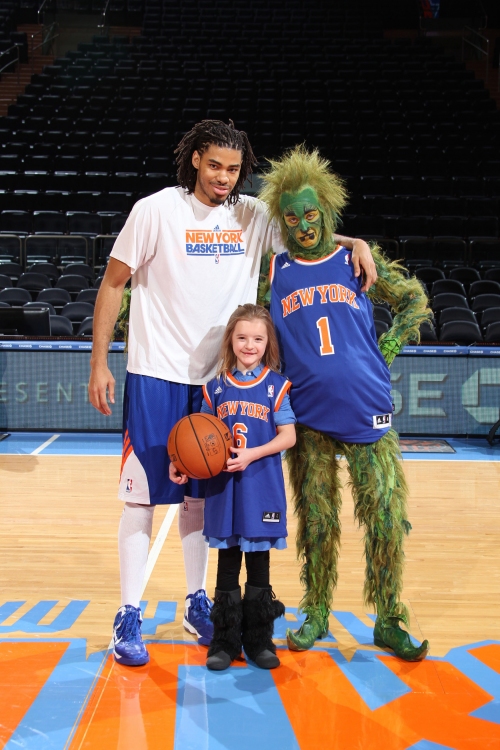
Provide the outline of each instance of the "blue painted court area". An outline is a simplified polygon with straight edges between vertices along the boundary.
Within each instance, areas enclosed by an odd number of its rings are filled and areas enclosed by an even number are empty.
[[[32,454],[47,455],[117,456],[122,454],[122,439],[120,433],[42,433],[16,432],[0,442],[0,455],[28,455]]]
[[[419,453],[415,452],[411,453],[403,452],[403,456],[405,460],[413,460],[452,461],[500,461],[500,440],[496,439],[492,448],[485,438],[464,439],[458,438],[448,438],[440,435],[440,439],[446,440],[456,453],[437,453],[425,452]]]
[[[10,436],[0,442],[0,455],[28,455],[32,454],[47,455],[117,456],[122,454],[122,439],[120,433],[48,433],[12,432]],[[500,461],[500,440],[496,440],[492,448],[484,438],[464,439],[439,436],[441,440],[446,440],[455,452],[451,453],[415,452],[410,453],[403,451],[404,460],[435,461]]]

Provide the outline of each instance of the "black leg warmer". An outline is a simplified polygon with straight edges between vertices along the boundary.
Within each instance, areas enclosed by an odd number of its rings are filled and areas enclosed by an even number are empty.
[[[207,668],[218,670],[227,668],[233,660],[240,655],[242,644],[241,640],[242,618],[241,588],[231,591],[225,591],[215,590],[214,604],[210,616],[214,626],[214,634],[208,651]]]
[[[243,603],[242,642],[246,655],[262,668],[270,669],[279,666],[280,662],[276,655],[276,647],[272,640],[274,625],[274,620],[285,614],[285,606],[276,599],[271,587],[263,589],[245,584],[245,596]]]

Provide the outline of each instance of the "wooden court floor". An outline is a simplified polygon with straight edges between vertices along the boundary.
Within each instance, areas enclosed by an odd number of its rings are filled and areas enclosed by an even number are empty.
[[[282,667],[270,674],[242,662],[221,676],[207,675],[205,653],[182,628],[185,581],[177,522],[173,523],[145,591],[145,637],[152,642],[150,665],[134,670],[115,666],[107,655],[113,619],[119,604],[117,528],[122,505],[116,498],[120,457],[50,456],[0,456],[1,505],[0,538],[2,553],[0,612],[0,747],[56,748],[228,748],[293,748],[418,748],[500,748],[500,462],[462,461],[404,461],[410,489],[410,518],[414,529],[407,541],[404,599],[411,613],[411,634],[417,639],[429,638],[432,658],[409,666],[373,646],[370,634],[373,623],[361,600],[363,577],[362,532],[353,524],[351,492],[344,490],[339,584],[330,619],[330,638],[309,653],[295,654],[279,649]],[[287,607],[287,622],[296,624],[301,591],[294,545],[295,519],[289,511],[289,549],[272,553],[271,571],[274,590]],[[211,551],[207,589],[213,594],[216,556]],[[167,508],[155,511],[153,539],[162,524]],[[284,645],[284,622],[278,629],[277,645]]]

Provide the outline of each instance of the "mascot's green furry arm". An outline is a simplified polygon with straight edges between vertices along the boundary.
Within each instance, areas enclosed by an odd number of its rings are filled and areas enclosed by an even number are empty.
[[[270,164],[270,170],[264,174],[260,198],[266,202],[271,217],[279,224],[289,257],[279,264],[273,260],[273,286],[280,284],[276,299],[269,283],[270,255],[263,260],[259,282],[259,300],[271,303],[271,311],[281,336],[286,375],[301,381],[300,391],[292,392],[292,405],[302,417],[297,424],[297,444],[287,452],[290,481],[298,524],[296,544],[298,555],[302,560],[301,579],[305,592],[300,607],[307,617],[299,630],[286,632],[290,649],[305,650],[328,633],[328,618],[337,581],[337,565],[340,546],[340,507],[342,502],[338,454],[345,455],[354,504],[355,517],[364,528],[365,566],[364,601],[376,609],[374,644],[390,648],[401,658],[412,662],[426,657],[428,641],[414,647],[407,632],[400,627],[401,621],[408,625],[408,610],[401,600],[404,562],[403,542],[411,527],[407,517],[407,486],[400,460],[398,436],[393,429],[376,431],[374,418],[372,442],[366,442],[364,427],[350,427],[363,424],[365,406],[359,407],[346,393],[346,383],[357,382],[363,390],[363,372],[373,386],[373,402],[387,405],[391,395],[389,377],[374,354],[370,315],[358,315],[358,310],[370,311],[360,291],[360,282],[348,273],[349,259],[336,254],[335,230],[347,197],[344,185],[317,151],[309,152],[301,145]],[[380,338],[379,346],[388,366],[407,341],[419,341],[419,325],[430,318],[426,296],[419,280],[405,277],[405,268],[383,256],[376,244],[372,248],[379,278],[368,294],[372,300],[388,302],[394,313],[392,328]],[[330,318],[338,337],[355,331],[360,358],[341,354],[340,340],[328,352],[308,350],[308,357],[293,357],[293,348],[300,339],[301,325],[305,339],[313,341],[319,321],[314,315],[284,312],[283,295],[293,295],[303,276],[308,289],[323,290],[323,285],[342,286],[358,300],[351,315],[334,305],[319,306],[323,322]],[[324,387],[327,397],[320,414],[314,408],[318,388]],[[323,353],[341,356],[342,365],[326,362]],[[327,301],[312,294],[309,310]],[[292,275],[285,271],[296,258],[299,262]],[[331,434],[349,435],[349,440],[334,438]],[[353,434],[363,436],[363,442],[353,442]],[[351,402],[352,416],[344,408]],[[327,264],[316,263],[331,258]]]

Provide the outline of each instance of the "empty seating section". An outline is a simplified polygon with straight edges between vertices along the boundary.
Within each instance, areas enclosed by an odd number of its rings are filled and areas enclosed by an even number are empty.
[[[215,5],[207,0],[111,0],[110,10],[144,14],[140,36],[96,37],[37,73],[0,122],[0,301],[22,292],[53,305],[58,319],[65,304],[92,305],[113,243],[137,199],[176,182],[174,148],[186,131],[202,118],[233,119],[237,128],[247,130],[261,168],[265,160],[300,142],[319,148],[346,182],[351,197],[341,226],[342,233],[376,239],[390,257],[402,259],[428,288],[435,314],[434,325],[422,328],[425,340],[443,340],[443,334],[469,341],[488,340],[487,327],[497,334],[499,321],[489,311],[499,308],[500,256],[500,115],[482,82],[434,41],[424,38],[385,39],[379,5],[368,0],[321,0],[314,15],[304,0],[289,0],[286,11],[263,0],[245,3],[222,0]],[[391,326],[391,311],[375,307],[374,317],[378,335]],[[75,9],[78,3],[95,11],[101,0],[58,0]],[[93,327],[83,319],[73,319],[73,334],[81,323],[87,336]],[[48,280],[40,288],[40,274]]]

